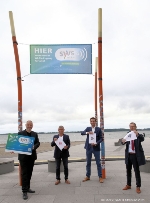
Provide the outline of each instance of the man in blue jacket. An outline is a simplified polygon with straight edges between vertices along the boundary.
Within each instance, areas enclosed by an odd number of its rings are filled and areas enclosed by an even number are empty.
[[[64,167],[65,182],[66,184],[70,184],[70,181],[68,179],[68,157],[70,156],[69,153],[70,144],[70,140],[68,135],[64,134],[64,128],[63,126],[59,126],[58,130],[59,134],[58,135],[54,135],[53,140],[51,143],[52,148],[54,146],[55,146],[54,155],[54,156],[56,163],[56,180],[55,185],[58,185],[59,184],[61,179],[60,178],[60,169],[61,159],[62,159]],[[55,140],[56,142],[59,137],[60,142],[63,141],[66,145],[61,151],[60,148],[56,145]]]
[[[83,180],[83,182],[90,180],[91,172],[91,162],[92,154],[94,154],[97,166],[97,170],[100,184],[101,183],[103,183],[102,174],[100,159],[100,144],[103,140],[102,137],[102,133],[100,128],[98,127],[96,127],[96,120],[93,116],[90,120],[91,127],[87,127],[84,131],[81,132],[81,135],[87,135],[86,141],[85,143],[86,155],[86,163],[87,161],[86,168],[86,176]],[[96,143],[89,143],[89,135],[95,133],[96,133]]]
[[[125,155],[125,160],[127,175],[127,185],[122,189],[125,190],[131,189],[131,176],[132,164],[135,172],[136,182],[136,191],[137,193],[141,193],[140,186],[141,188],[141,179],[139,167],[140,165],[144,165],[145,163],[145,159],[144,152],[142,147],[141,142],[144,141],[144,137],[143,135],[138,133],[136,124],[133,122],[131,122],[129,126],[130,127],[130,131],[133,131],[136,135],[137,139],[129,141],[126,141],[126,139],[122,139],[122,144],[126,144]]]

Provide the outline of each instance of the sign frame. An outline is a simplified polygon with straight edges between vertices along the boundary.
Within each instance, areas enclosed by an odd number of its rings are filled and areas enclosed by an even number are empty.
[[[30,47],[30,74],[92,74],[92,44],[31,44]]]
[[[33,137],[21,135],[15,134],[8,134],[7,144],[6,145],[5,152],[12,152],[16,153],[21,154],[31,155],[32,153],[33,145],[34,147],[34,142],[35,138]]]

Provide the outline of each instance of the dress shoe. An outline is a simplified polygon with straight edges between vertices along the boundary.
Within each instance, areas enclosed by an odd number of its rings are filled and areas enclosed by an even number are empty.
[[[138,194],[141,193],[140,187],[136,187],[136,191]]]
[[[34,191],[29,188],[27,192],[30,193],[35,193],[35,191]]]
[[[70,184],[70,182],[67,178],[65,181],[66,184]]]
[[[91,179],[89,177],[85,177],[82,182],[86,182],[87,181]]]
[[[104,181],[102,177],[100,177],[99,180],[100,183],[103,183]]]
[[[131,186],[127,185],[122,189],[125,190],[131,189]]]
[[[23,193],[23,198],[24,200],[28,199],[27,193]]]
[[[60,182],[60,180],[57,180],[55,183],[55,185],[58,185]]]

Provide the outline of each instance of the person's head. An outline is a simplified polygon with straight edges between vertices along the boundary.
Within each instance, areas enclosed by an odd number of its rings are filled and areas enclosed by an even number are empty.
[[[90,123],[92,127],[95,127],[96,123],[96,118],[95,117],[91,117],[90,119]]]
[[[58,129],[59,135],[63,135],[64,134],[64,130],[65,130],[63,126],[59,126]]]
[[[130,130],[132,131],[136,130],[137,127],[136,124],[137,123],[131,122],[129,125]]]
[[[26,127],[26,131],[30,133],[33,127],[33,122],[30,120],[28,120],[25,125]]]

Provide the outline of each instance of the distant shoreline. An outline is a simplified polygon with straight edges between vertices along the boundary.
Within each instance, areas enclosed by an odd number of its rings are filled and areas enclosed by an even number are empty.
[[[119,132],[124,131],[128,132],[129,130],[130,129],[120,128],[118,129],[105,129],[104,132]],[[39,134],[56,134],[59,132],[36,132]],[[65,133],[81,133],[81,131],[65,131]],[[143,129],[136,129],[139,131],[150,131],[150,128],[145,128]],[[0,132],[0,135],[8,135],[9,133],[5,133],[1,134]],[[16,134],[19,132],[14,132],[12,133],[10,134]]]
[[[37,150],[37,153],[41,153],[50,151],[55,150],[53,149],[55,148],[51,147],[50,142],[40,142],[40,146]],[[13,154],[9,153],[10,152],[5,152],[5,148],[6,144],[0,144],[0,158],[10,158],[17,157],[18,155],[17,153]],[[71,143],[71,147],[72,146],[80,145],[85,143],[85,141],[72,141]]]

